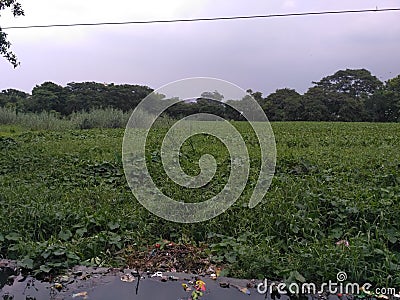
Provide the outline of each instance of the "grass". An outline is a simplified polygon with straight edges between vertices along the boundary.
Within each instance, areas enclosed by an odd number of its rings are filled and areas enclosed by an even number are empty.
[[[89,112],[83,111],[73,113],[68,116],[60,116],[57,112],[25,113],[14,110],[16,109],[0,107],[0,125],[4,125],[3,129],[16,127],[22,129],[34,131],[43,130],[50,130],[61,131],[77,129],[106,128],[124,128],[126,125],[131,115],[131,112],[124,112],[121,110],[111,108],[101,109],[93,109]],[[170,122],[169,118],[163,117],[158,120],[158,124],[161,124]],[[139,114],[142,118],[152,118],[152,116],[144,111]]]
[[[325,282],[335,280],[337,271],[345,271],[352,282],[370,282],[383,286],[400,285],[400,279],[400,124],[291,122],[272,124],[277,144],[277,168],[272,184],[262,203],[251,210],[245,207],[255,183],[260,160],[257,143],[254,135],[246,123],[236,122],[235,125],[244,137],[249,148],[251,169],[247,186],[240,199],[224,213],[209,221],[195,224],[179,224],[163,220],[151,214],[135,200],[125,180],[121,157],[123,129],[103,129],[47,131],[30,131],[16,125],[0,126],[0,244],[2,257],[20,260],[21,266],[45,273],[76,264],[123,265],[127,258],[123,249],[143,249],[165,238],[178,243],[207,244],[207,254],[217,263],[225,265],[230,276],[278,279],[301,279],[301,274],[309,282]],[[218,167],[216,175],[207,187],[192,191],[181,189],[168,180],[161,166],[159,144],[167,129],[161,127],[151,131],[146,156],[152,176],[165,193],[187,202],[203,200],[220,191],[225,183],[230,161],[223,144],[207,136],[197,135],[183,143],[181,163],[186,172],[195,176],[199,171],[197,160],[202,154],[209,153],[215,155]],[[348,240],[349,246],[335,244],[341,240]]]

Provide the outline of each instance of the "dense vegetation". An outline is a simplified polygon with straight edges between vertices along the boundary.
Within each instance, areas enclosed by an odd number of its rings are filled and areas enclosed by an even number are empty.
[[[271,121],[355,121],[396,122],[400,121],[400,75],[391,79],[384,83],[371,74],[368,70],[362,69],[354,70],[348,69],[338,71],[334,74],[323,78],[317,82],[302,95],[292,89],[287,88],[279,89],[264,98],[261,92],[249,91],[261,106]],[[64,118],[74,113],[99,108],[113,108],[125,112],[133,110],[141,100],[154,90],[146,86],[124,84],[119,85],[90,82],[76,83],[70,83],[63,87],[51,82],[46,82],[33,88],[31,94],[13,89],[7,89],[0,92],[0,107],[11,109],[17,113],[40,112],[53,112]],[[216,91],[205,91],[201,97],[194,101],[181,102],[168,109],[167,114],[174,119],[200,112],[216,114],[231,120],[241,120],[241,115],[228,106],[230,99],[226,99]],[[209,101],[210,93],[225,102]]]
[[[255,137],[245,122],[233,122],[248,144],[252,167],[247,186],[241,198],[225,213],[207,222],[183,225],[166,221],[153,215],[137,203],[126,183],[121,162],[122,129],[104,129],[49,131],[25,131],[13,126],[0,127],[0,252],[3,257],[19,259],[22,266],[45,272],[79,263],[123,265],[127,250],[145,247],[166,238],[177,243],[205,244],[213,260],[220,264],[227,264],[228,275],[248,277],[287,278],[298,272],[309,281],[335,280],[337,271],[346,271],[351,281],[371,281],[383,286],[400,285],[400,204],[400,124],[356,123],[277,122],[272,124],[276,138],[278,154],[276,175],[263,202],[253,209],[244,207],[255,181],[260,158]],[[225,170],[229,162],[224,146],[216,141],[210,142],[209,136],[195,135],[182,148],[184,169],[194,172],[198,169],[197,159],[203,152],[214,154],[219,167]],[[153,178],[168,192],[169,186],[160,161],[159,144],[167,129],[160,127],[153,130],[149,138],[146,158]],[[182,191],[176,191],[183,201],[192,201],[195,195],[208,196],[218,192],[226,180],[223,172],[217,172],[211,183],[196,194],[186,194]]]

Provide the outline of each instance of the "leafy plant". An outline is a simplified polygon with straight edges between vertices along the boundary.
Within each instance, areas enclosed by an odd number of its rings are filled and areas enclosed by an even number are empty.
[[[123,129],[104,129],[49,131],[23,131],[19,128],[13,134],[6,127],[7,135],[0,138],[0,248],[2,257],[18,259],[22,268],[35,270],[39,274],[53,273],[76,264],[107,265],[124,265],[123,250],[134,246],[138,248],[156,244],[161,240],[208,245],[207,252],[216,263],[224,265],[225,272],[231,276],[323,282],[335,280],[337,271],[345,271],[352,282],[367,281],[383,286],[400,285],[400,205],[400,153],[400,124],[342,123],[273,123],[278,152],[277,168],[272,184],[263,202],[253,209],[245,208],[257,179],[260,163],[260,155],[257,139],[246,123],[234,122],[235,127],[243,134],[249,153],[251,166],[248,183],[240,198],[224,213],[209,221],[195,224],[178,224],[161,219],[148,212],[133,196],[125,180],[120,151]],[[203,154],[213,154],[218,168],[210,183],[198,189],[183,189],[167,178],[162,166],[159,145],[168,128],[160,126],[151,130],[146,151],[146,161],[154,182],[167,194],[176,199],[189,202],[204,201],[218,193],[226,184],[230,169],[229,153],[224,145],[205,135],[197,135],[182,145],[180,158],[183,169],[190,175],[196,175],[199,170],[198,161]],[[344,239],[347,243],[335,244]]]

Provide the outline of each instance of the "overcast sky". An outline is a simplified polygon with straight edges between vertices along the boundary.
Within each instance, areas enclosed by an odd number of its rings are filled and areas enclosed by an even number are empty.
[[[22,64],[16,70],[5,59],[0,59],[0,90],[12,88],[30,92],[34,86],[48,80],[64,86],[69,82],[96,81],[96,82],[141,84],[156,88],[175,80],[197,76],[215,77],[229,81],[245,89],[251,89],[268,94],[279,88],[289,87],[303,93],[316,81],[341,69],[352,68],[366,68],[383,81],[400,74],[400,12],[376,12],[360,14],[312,16],[187,23],[129,25],[61,28],[25,29],[7,30],[12,47]],[[400,7],[399,0],[326,0],[288,1],[268,0],[116,0],[112,1],[96,0],[21,0],[25,13],[24,17],[13,18],[10,12],[3,10],[0,20],[1,27],[24,25],[101,22],[140,21],[159,19],[210,17],[336,10]]]

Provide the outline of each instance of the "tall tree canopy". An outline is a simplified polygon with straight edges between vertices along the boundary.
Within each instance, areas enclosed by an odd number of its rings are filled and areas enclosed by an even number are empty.
[[[10,50],[11,44],[8,40],[7,38],[7,34],[6,33],[2,31],[1,26],[0,27],[0,54],[14,66],[14,68],[18,66],[20,64],[19,63],[15,54]],[[15,17],[23,15],[24,15],[24,12],[20,3],[15,0],[0,0],[0,11],[10,7],[14,16]]]
[[[293,89],[283,88],[284,89],[279,89],[265,98],[265,100],[261,105],[266,113],[268,118],[272,121],[277,120],[286,121],[293,120],[297,120],[301,119],[300,113],[301,109],[301,95]]]
[[[335,92],[347,94],[353,98],[358,98],[372,95],[375,91],[382,87],[382,82],[376,77],[371,74],[369,70],[363,69],[347,69],[345,70],[339,70],[334,74],[323,78],[317,82],[313,82],[316,86],[321,88],[327,92]]]
[[[339,70],[334,74],[324,78],[302,95],[293,89],[287,88],[278,89],[266,97],[260,92],[255,92],[247,89],[248,94],[241,99],[232,100],[217,91],[206,91],[197,98],[186,99],[182,102],[176,103],[176,98],[166,98],[165,95],[154,93],[152,89],[146,86],[126,84],[119,85],[94,82],[71,82],[64,87],[51,82],[45,82],[34,87],[31,94],[13,89],[0,90],[0,106],[20,112],[57,112],[62,116],[67,116],[74,112],[109,107],[126,111],[132,110],[147,96],[151,94],[150,101],[146,108],[151,113],[155,113],[165,106],[165,100],[175,104],[168,108],[163,114],[177,119],[197,113],[208,113],[217,115],[228,120],[244,120],[245,116],[257,118],[253,113],[257,111],[253,101],[248,101],[251,95],[263,109],[269,120],[274,121],[361,121],[400,122],[400,75],[382,83],[367,70],[347,70]]]
[[[396,77],[388,80],[385,84],[384,88],[380,90],[373,95],[369,98],[367,100],[365,104],[367,112],[369,113],[371,120],[381,122],[400,122],[400,74]]]

